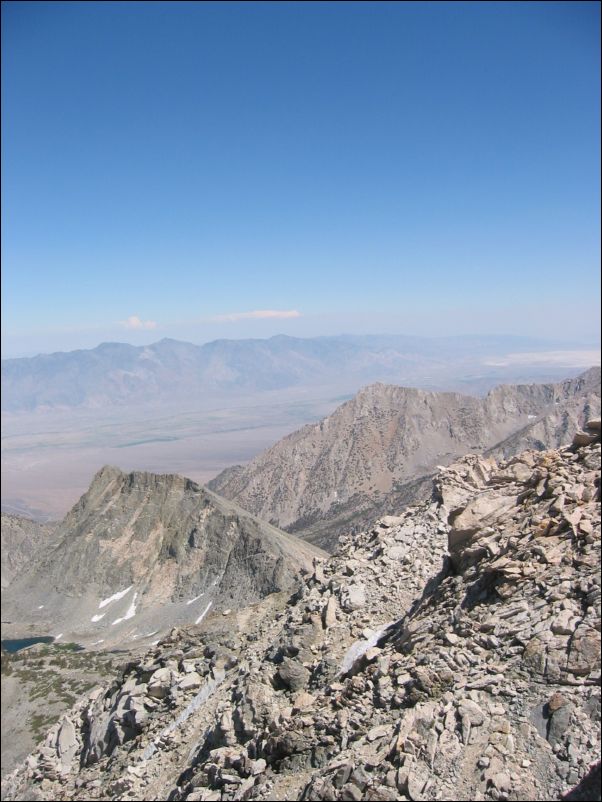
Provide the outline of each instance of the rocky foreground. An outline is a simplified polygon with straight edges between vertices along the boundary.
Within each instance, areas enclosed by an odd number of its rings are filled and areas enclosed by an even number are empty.
[[[528,451],[503,462],[468,455],[436,476],[433,500],[408,510],[400,517],[382,519],[361,535],[341,539],[338,555],[317,563],[293,598],[277,593],[235,615],[214,615],[199,629],[175,630],[152,650],[126,663],[115,680],[84,697],[50,730],[43,744],[3,783],[3,799],[145,799],[198,800],[273,799],[335,800],[534,799],[599,799],[600,707],[600,420],[575,437],[574,445],[548,452]]]

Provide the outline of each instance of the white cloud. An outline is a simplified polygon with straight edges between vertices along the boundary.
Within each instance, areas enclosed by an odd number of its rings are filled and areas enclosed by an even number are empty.
[[[254,310],[256,311],[238,312],[213,316],[211,320],[217,322],[232,322],[249,319],[288,319],[301,317],[301,313],[296,310]]]
[[[121,321],[121,325],[128,329],[133,330],[155,329],[157,327],[157,323],[151,320],[143,321],[139,317],[134,315],[129,317],[125,321]]]

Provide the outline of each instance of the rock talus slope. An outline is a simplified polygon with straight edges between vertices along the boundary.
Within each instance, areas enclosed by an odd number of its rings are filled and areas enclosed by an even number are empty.
[[[21,516],[1,512],[1,585],[2,589],[6,588],[20,571],[40,549],[48,548],[54,541],[53,535],[56,529],[56,525],[51,523],[42,523]]]
[[[236,617],[236,625],[224,626],[222,615],[208,618],[204,630],[174,630],[156,648],[126,663],[112,684],[94,690],[50,730],[44,742],[3,784],[5,799],[335,800],[538,799],[579,798],[580,790],[595,781],[600,748],[600,420],[596,421],[569,446],[551,451],[530,450],[504,461],[470,455],[437,474],[433,498],[394,517],[385,517],[361,534],[342,538],[338,554],[316,564],[292,599],[271,596]]]
[[[409,502],[426,497],[430,491],[430,478],[416,479],[433,473],[438,464],[447,464],[468,452],[490,452],[506,457],[526,448],[550,448],[569,443],[575,429],[588,419],[600,415],[600,368],[593,368],[576,378],[556,384],[505,385],[495,388],[484,399],[452,393],[437,393],[383,384],[370,385],[318,424],[310,424],[286,437],[244,467],[228,468],[207,485],[219,494],[235,500],[257,516],[332,551],[341,532],[355,530],[373,520],[375,514],[397,510]]]

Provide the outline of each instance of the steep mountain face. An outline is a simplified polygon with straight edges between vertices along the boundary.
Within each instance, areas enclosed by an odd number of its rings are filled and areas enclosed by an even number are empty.
[[[347,336],[300,338],[277,336],[264,340],[217,340],[200,346],[168,339],[146,346],[137,347],[121,343],[104,343],[93,349],[2,360],[2,411],[16,412],[84,407],[99,409],[111,406],[175,403],[179,405],[202,394],[243,393],[281,389],[306,384],[311,385],[336,383],[354,388],[374,380],[429,382],[435,373],[448,387],[451,377],[465,374],[469,366],[480,365],[485,384],[490,387],[487,377],[493,371],[505,376],[503,366],[495,368],[490,358],[513,351],[543,350],[559,344],[510,337],[456,338],[426,338],[395,336]],[[522,375],[519,367],[511,368],[516,376]],[[546,375],[559,375],[551,366]]]
[[[1,586],[4,590],[11,582],[19,571],[30,562],[34,555],[41,549],[49,548],[53,542],[53,534],[56,528],[56,524],[44,524],[24,517],[2,512],[1,517]]]
[[[385,517],[357,536],[342,538],[338,555],[317,563],[293,598],[272,596],[237,616],[227,628],[223,616],[208,616],[201,629],[174,630],[153,649],[126,663],[114,682],[95,689],[81,700],[49,731],[43,744],[3,783],[3,799],[340,800],[522,800],[599,799],[600,707],[600,419],[596,420],[567,447],[546,452],[530,450],[504,461],[470,455],[437,474],[431,499],[395,517]]]
[[[555,384],[536,384],[513,386],[504,385],[493,389],[484,400],[488,414],[492,416],[510,415],[527,408],[544,410],[523,427],[489,450],[492,455],[507,457],[527,448],[544,449],[569,443],[574,431],[588,419],[597,417],[600,413],[600,395],[601,373],[599,366],[590,369],[576,378]]]
[[[3,601],[4,616],[16,622],[28,620],[52,622],[53,626],[85,638],[102,635],[103,640],[138,633],[152,621],[154,631],[182,619],[193,622],[201,610],[211,607],[240,606],[292,585],[302,567],[309,567],[321,551],[252,517],[237,506],[182,477],[139,472],[127,473],[107,466],[97,474],[87,492],[62,521],[56,533],[58,544],[36,558],[11,586]]]
[[[308,425],[283,439],[244,467],[236,466],[219,474],[208,486],[224,497],[234,499],[260,517],[332,551],[342,530],[364,524],[371,513],[392,511],[426,493],[431,481],[416,479],[432,473],[438,464],[447,464],[468,451],[513,454],[525,443],[535,448],[554,447],[570,441],[571,433],[587,418],[600,413],[600,368],[593,368],[577,378],[557,384],[500,386],[483,399],[452,393],[433,393],[409,388],[378,384],[365,388],[320,423]]]

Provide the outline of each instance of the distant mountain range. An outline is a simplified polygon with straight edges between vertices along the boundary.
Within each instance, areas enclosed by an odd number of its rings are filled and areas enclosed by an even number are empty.
[[[453,393],[435,393],[411,388],[377,384],[364,388],[351,400],[336,409],[333,414],[316,424],[309,424],[286,437],[245,465],[226,469],[207,485],[217,493],[234,500],[261,518],[332,551],[340,534],[360,528],[379,514],[394,513],[431,490],[430,476],[439,464],[447,464],[468,452],[510,456],[527,447],[540,449],[557,447],[570,441],[575,430],[589,418],[600,416],[600,368],[592,368],[577,378],[554,384],[502,385],[490,391],[484,399]]]
[[[466,387],[472,391],[487,390],[498,381],[534,379],[533,353],[570,346],[522,337],[466,337],[432,338],[378,335],[295,338],[281,335],[267,339],[217,340],[200,346],[170,339],[139,347],[121,343],[104,343],[93,349],[40,355],[30,358],[2,360],[2,411],[19,412],[50,409],[92,408],[101,409],[111,406],[169,403],[192,404],[210,394],[245,394],[309,385],[337,385],[355,391],[364,384],[376,381],[410,384],[434,389]],[[566,360],[559,365],[544,358],[536,372],[538,379],[554,379],[567,374]],[[526,360],[504,359],[509,354],[527,354]]]

